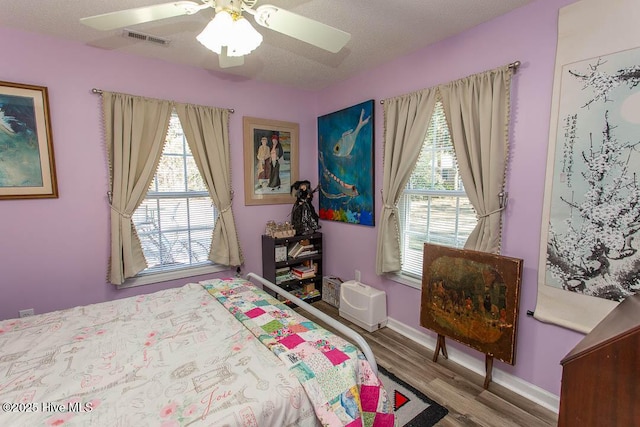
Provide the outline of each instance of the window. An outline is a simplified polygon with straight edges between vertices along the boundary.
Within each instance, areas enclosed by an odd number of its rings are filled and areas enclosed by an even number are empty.
[[[466,195],[459,173],[442,103],[437,101],[427,134],[418,160],[398,205],[399,211],[402,260],[402,274],[419,279],[422,275],[423,247],[424,242],[460,248],[463,247],[468,237],[477,224],[476,214]]]
[[[157,171],[145,199],[134,213],[133,220],[149,267],[138,275],[140,276],[171,272],[181,269],[213,265],[208,259],[212,233],[218,213],[212,202],[185,138],[179,118],[174,110],[171,117],[166,141]]]

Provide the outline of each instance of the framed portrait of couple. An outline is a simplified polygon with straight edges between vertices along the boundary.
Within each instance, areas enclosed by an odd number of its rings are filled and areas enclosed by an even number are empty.
[[[290,122],[262,119],[244,116],[243,120],[244,154],[245,205],[292,204],[296,200],[290,193],[291,184],[298,180],[298,156],[299,124]]]

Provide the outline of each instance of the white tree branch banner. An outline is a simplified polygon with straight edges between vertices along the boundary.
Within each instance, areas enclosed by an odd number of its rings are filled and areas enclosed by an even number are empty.
[[[559,35],[556,59],[538,276],[538,298],[534,314],[537,319],[587,333],[603,319],[621,300],[640,291],[640,112],[640,32],[637,28],[640,21],[640,0],[583,0],[560,9],[559,17]]]

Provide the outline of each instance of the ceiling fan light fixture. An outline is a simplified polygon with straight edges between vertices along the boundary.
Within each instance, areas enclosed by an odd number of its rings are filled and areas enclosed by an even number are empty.
[[[253,28],[249,22],[239,14],[234,14],[222,9],[214,17],[205,28],[197,37],[198,41],[210,50],[220,55],[222,51],[222,46],[227,46],[227,56],[243,56],[249,53],[258,47],[262,42],[263,38],[261,34]]]
[[[220,55],[223,46],[229,45],[229,35],[230,34],[234,23],[231,15],[226,11],[219,11],[207,25],[204,30],[195,38],[208,49]]]
[[[243,57],[254,50],[262,43],[263,37],[242,15],[249,14],[254,16],[255,24],[336,54],[344,47],[352,36],[348,33],[315,20],[271,5],[263,5],[253,9],[258,0],[185,0],[179,1],[175,0],[170,2],[123,10],[81,18],[80,22],[95,29],[106,31],[144,23],[157,21],[180,16],[194,14],[205,9],[213,9],[215,14],[203,30],[196,38],[203,46],[219,55],[230,66],[240,65],[243,61]],[[233,56],[234,60],[226,61]]]
[[[263,37],[244,17],[240,17],[235,20],[231,31],[227,54],[229,56],[243,56],[248,54],[257,48],[263,42]]]

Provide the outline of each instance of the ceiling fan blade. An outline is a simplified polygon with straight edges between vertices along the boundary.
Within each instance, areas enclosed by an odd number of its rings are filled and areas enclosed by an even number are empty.
[[[262,5],[257,8],[253,14],[250,9],[244,9],[254,15],[256,22],[260,25],[273,30],[303,41],[331,52],[336,53],[342,49],[350,39],[351,35],[341,30],[272,5]]]
[[[244,56],[227,56],[227,46],[223,46],[221,53],[219,56],[219,66],[222,68],[229,68],[244,65]]]
[[[193,14],[206,7],[210,7],[206,4],[204,5],[191,1],[178,1],[173,2],[117,11],[83,18],[80,19],[80,22],[95,29],[104,31],[116,29],[132,25],[159,20],[172,17]]]

